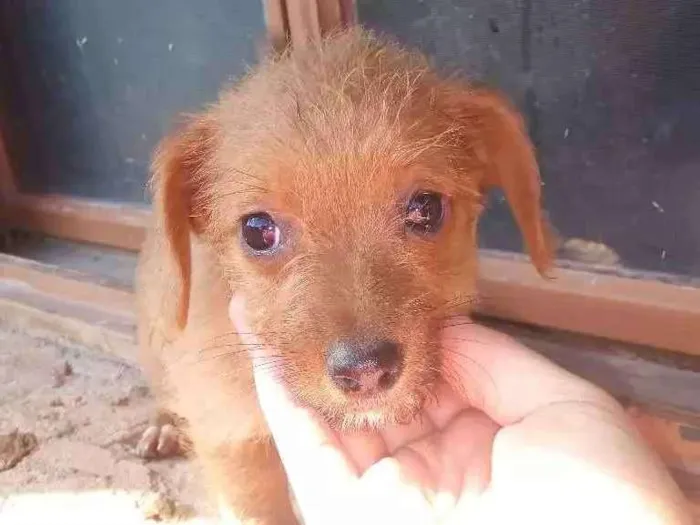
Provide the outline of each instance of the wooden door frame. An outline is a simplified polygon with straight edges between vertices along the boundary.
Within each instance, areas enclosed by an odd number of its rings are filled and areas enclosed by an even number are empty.
[[[540,279],[526,260],[518,255],[484,251],[482,258],[479,289],[483,299],[478,308],[481,313],[498,318],[696,355],[700,355],[700,287],[667,283],[648,275],[605,275],[581,269],[560,268],[553,282]],[[0,136],[0,199],[5,219],[10,225],[61,238],[105,245],[135,251],[139,249],[150,221],[150,210],[142,206],[54,195],[29,195],[19,191]],[[289,44],[304,45],[330,31],[357,23],[355,0],[263,0],[268,36],[273,47],[279,49]]]
[[[288,19],[291,45],[301,46],[318,39],[323,35],[333,31],[354,25],[358,22],[355,0],[286,0],[286,10]]]

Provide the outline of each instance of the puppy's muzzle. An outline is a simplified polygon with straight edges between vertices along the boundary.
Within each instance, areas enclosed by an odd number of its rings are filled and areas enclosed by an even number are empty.
[[[328,349],[326,360],[326,366],[327,372],[332,381],[343,393],[354,396],[367,397],[389,390],[396,382],[400,376],[403,368],[403,360],[402,349],[397,342],[389,340],[377,340],[347,339],[332,343]]]

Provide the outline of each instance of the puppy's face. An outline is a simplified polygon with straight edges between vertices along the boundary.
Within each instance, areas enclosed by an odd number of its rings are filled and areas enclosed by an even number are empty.
[[[391,149],[419,148],[413,137],[388,136],[385,128],[380,138],[347,137],[348,130],[339,129],[335,142],[287,152],[284,146],[268,156],[268,163],[257,169],[246,167],[244,173],[220,189],[216,209],[228,210],[215,220],[229,231],[218,245],[223,264],[233,288],[247,299],[249,318],[258,337],[277,351],[269,366],[277,366],[294,392],[329,418],[347,424],[382,421],[388,418],[404,418],[413,413],[441,367],[435,346],[438,326],[444,317],[466,307],[470,302],[475,272],[474,227],[480,204],[474,180],[457,184],[453,166],[441,156],[450,154],[439,146],[408,162],[396,158]]]
[[[539,212],[539,180],[531,149],[516,115],[494,94],[439,79],[421,58],[356,31],[259,68],[235,89],[223,95],[220,103],[163,144],[157,162],[155,204],[180,267],[182,298],[175,314],[185,323],[189,265],[187,241],[188,228],[214,248],[232,291],[245,297],[251,325],[259,339],[275,350],[268,365],[277,368],[293,393],[336,425],[359,427],[407,419],[415,413],[441,373],[437,331],[447,316],[468,312],[474,293],[477,243],[476,227],[484,192],[494,184],[504,188],[536,263],[542,271],[549,262],[548,238]]]

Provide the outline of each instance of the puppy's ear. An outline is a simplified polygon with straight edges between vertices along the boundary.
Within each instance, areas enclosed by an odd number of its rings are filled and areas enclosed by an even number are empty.
[[[534,265],[540,274],[546,275],[552,265],[555,239],[541,208],[541,185],[537,161],[522,118],[505,98],[487,89],[473,89],[466,93],[462,92],[460,108],[461,120],[469,134],[469,146],[473,149],[480,164],[485,167],[480,189],[484,194],[493,187],[499,187],[503,191],[524,239],[527,250]]]
[[[205,118],[191,119],[180,129],[172,133],[161,141],[155,152],[152,168],[151,189],[153,197],[153,207],[155,218],[155,226],[158,231],[161,243],[160,249],[165,250],[165,267],[159,270],[166,273],[166,278],[171,284],[167,289],[167,294],[163,299],[163,316],[170,330],[182,330],[186,325],[189,307],[191,274],[191,253],[190,234],[198,232],[197,224],[193,222],[193,206],[196,201],[198,189],[204,181],[207,163],[212,152],[215,129],[213,122]]]

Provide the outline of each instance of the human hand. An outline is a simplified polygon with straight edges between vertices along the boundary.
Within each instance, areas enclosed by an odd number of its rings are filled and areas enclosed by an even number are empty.
[[[257,393],[306,524],[354,523],[373,524],[401,523],[406,525],[535,523],[548,525],[605,523],[624,524],[691,524],[682,494],[653,454],[642,443],[617,402],[596,387],[563,370],[503,334],[463,321],[443,330],[444,365],[460,385],[438,384],[435,402],[429,403],[411,424],[385,428],[378,432],[343,434],[331,430],[313,412],[297,405],[266,366],[254,366]],[[230,314],[240,334],[250,334],[240,303],[233,301]],[[252,356],[254,361],[264,360],[265,349],[248,336],[241,336],[257,350]]]

